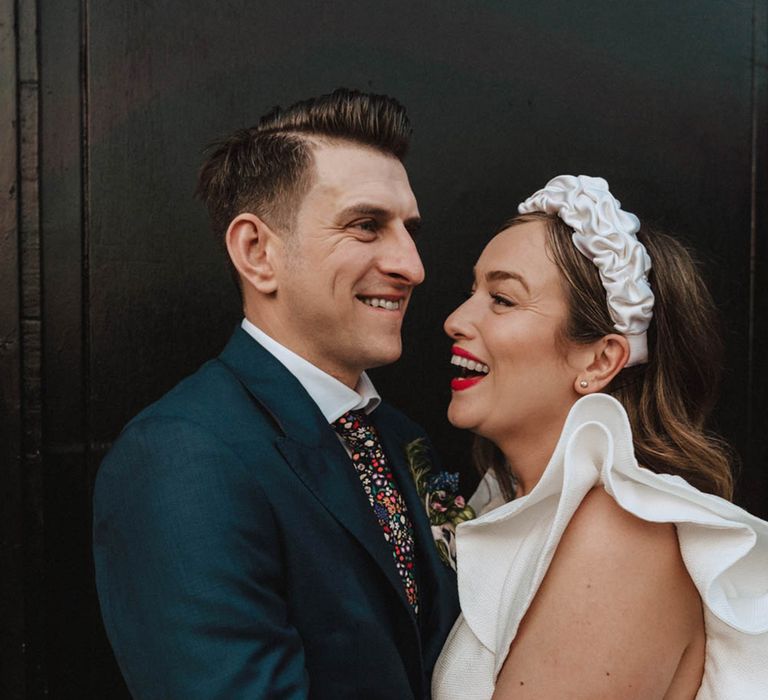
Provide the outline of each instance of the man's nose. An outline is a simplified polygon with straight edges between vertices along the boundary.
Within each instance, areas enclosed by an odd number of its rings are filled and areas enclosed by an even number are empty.
[[[425,271],[412,234],[403,226],[399,226],[380,261],[380,266],[383,272],[388,275],[398,277],[409,284],[415,286],[422,283],[425,277]]]

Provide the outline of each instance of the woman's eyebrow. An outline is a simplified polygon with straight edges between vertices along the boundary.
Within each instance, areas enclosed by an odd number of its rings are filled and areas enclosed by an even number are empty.
[[[485,276],[486,282],[500,281],[512,279],[517,281],[525,288],[526,292],[530,293],[530,289],[523,276],[518,273],[504,270],[494,270],[488,272]]]

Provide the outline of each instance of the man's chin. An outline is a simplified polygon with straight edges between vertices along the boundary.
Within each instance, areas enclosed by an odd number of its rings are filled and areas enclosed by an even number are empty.
[[[402,343],[392,344],[392,348],[386,347],[378,346],[368,354],[367,352],[368,361],[366,365],[368,369],[389,365],[397,361],[402,356]]]

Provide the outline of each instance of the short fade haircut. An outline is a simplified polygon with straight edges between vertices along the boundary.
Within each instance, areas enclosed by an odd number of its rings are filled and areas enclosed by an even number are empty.
[[[403,160],[408,149],[411,127],[404,107],[394,99],[383,95],[369,94],[340,87],[332,93],[298,102],[284,109],[276,107],[262,117],[256,126],[236,131],[230,136],[211,145],[200,171],[195,195],[207,206],[214,234],[222,241],[230,222],[241,213],[250,212],[265,220],[269,225],[285,232],[290,232],[299,203],[311,186],[313,178],[312,136],[362,145]]]

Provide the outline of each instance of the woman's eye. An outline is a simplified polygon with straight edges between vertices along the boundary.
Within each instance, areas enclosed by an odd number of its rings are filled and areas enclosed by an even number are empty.
[[[512,307],[516,304],[511,300],[503,296],[496,294],[491,294],[492,302],[494,305],[498,305],[506,307]]]

